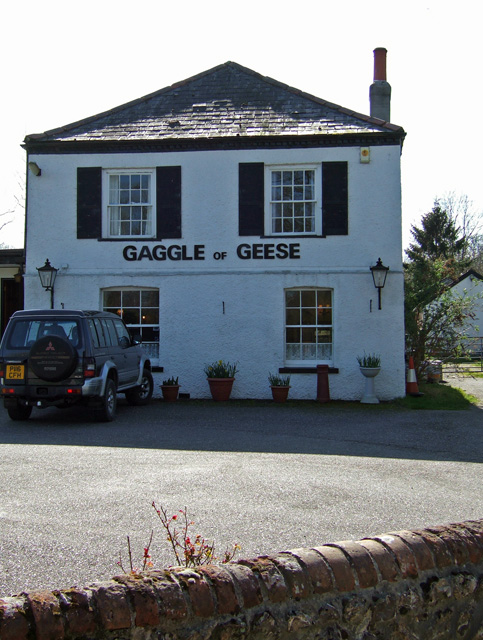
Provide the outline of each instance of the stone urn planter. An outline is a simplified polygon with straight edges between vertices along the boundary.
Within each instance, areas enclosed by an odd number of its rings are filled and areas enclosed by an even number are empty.
[[[232,378],[207,378],[209,385],[211,394],[214,401],[225,401],[229,400],[235,378],[231,377]]]
[[[374,378],[378,375],[380,371],[380,367],[360,367],[360,371],[365,378],[365,387],[363,396],[360,402],[363,403],[374,404],[378,404],[379,401],[375,394],[375,383]]]
[[[375,388],[374,379],[379,373],[381,369],[380,365],[381,363],[381,359],[379,355],[374,353],[368,355],[364,353],[363,357],[358,355],[357,360],[362,374],[365,378],[365,387],[363,396],[360,403],[376,404],[380,403],[375,394]]]

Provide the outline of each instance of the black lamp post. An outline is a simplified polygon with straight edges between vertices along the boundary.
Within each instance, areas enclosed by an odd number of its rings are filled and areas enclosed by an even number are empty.
[[[51,309],[55,308],[54,307],[54,285],[56,277],[58,270],[51,265],[49,260],[47,258],[43,267],[37,268],[42,285],[46,291],[51,291]]]
[[[378,290],[378,307],[381,311],[381,289],[384,288],[389,267],[384,266],[380,257],[375,266],[371,266],[370,269],[373,277],[374,285]]]

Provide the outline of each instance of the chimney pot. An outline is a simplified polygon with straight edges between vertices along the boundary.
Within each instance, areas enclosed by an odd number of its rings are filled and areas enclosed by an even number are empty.
[[[379,47],[374,50],[374,81],[387,81],[386,72],[386,63],[387,49]]]

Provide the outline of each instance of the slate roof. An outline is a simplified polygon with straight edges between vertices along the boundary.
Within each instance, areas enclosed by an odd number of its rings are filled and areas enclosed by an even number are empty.
[[[207,71],[138,99],[89,118],[40,134],[26,136],[24,146],[29,150],[39,150],[52,144],[57,150],[66,145],[89,143],[120,144],[165,143],[234,140],[260,140],[260,137],[281,139],[332,138],[331,145],[342,136],[367,136],[402,141],[406,132],[400,127],[344,108],[259,74],[234,62],[227,62]]]

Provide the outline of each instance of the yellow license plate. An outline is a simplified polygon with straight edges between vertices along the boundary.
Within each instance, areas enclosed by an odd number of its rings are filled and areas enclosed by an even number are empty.
[[[24,365],[20,365],[14,364],[16,365],[6,365],[6,380],[20,380],[24,378]]]

